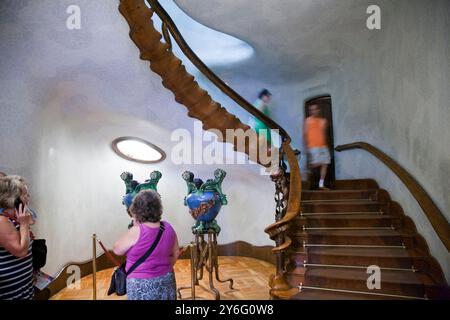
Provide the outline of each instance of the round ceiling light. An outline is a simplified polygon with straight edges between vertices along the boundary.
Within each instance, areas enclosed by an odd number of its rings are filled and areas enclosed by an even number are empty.
[[[160,148],[149,142],[143,139],[135,137],[122,137],[115,139],[112,143],[112,149],[121,157],[128,160],[137,162],[142,163],[155,163],[160,162],[164,160],[166,156],[165,152]]]

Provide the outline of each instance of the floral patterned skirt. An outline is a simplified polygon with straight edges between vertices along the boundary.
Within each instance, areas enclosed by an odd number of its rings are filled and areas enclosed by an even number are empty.
[[[146,279],[130,278],[127,279],[127,296],[128,300],[176,300],[176,284],[174,272],[170,272],[165,275],[159,277]]]

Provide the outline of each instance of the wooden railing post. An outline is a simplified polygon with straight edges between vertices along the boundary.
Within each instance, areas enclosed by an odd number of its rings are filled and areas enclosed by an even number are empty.
[[[286,173],[284,169],[280,168],[280,170],[275,174],[271,176],[271,180],[275,183],[275,193],[274,198],[276,203],[275,212],[275,221],[277,222],[281,220],[284,216],[286,212],[287,206],[287,201],[289,194],[289,186],[287,180]],[[284,272],[284,253],[285,252],[281,251],[276,254],[276,260],[277,276],[282,276]],[[284,232],[281,232],[276,236],[275,241],[277,247],[284,243]]]

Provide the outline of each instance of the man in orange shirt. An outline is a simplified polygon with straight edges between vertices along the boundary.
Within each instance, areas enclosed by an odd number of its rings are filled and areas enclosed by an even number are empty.
[[[321,111],[319,105],[315,104],[309,106],[308,111],[309,109],[310,116],[305,119],[303,130],[304,139],[305,141],[309,156],[309,164],[310,168],[316,168],[320,167],[320,174],[319,189],[328,189],[324,187],[324,182],[327,172],[327,168],[331,161],[329,149],[327,145],[326,132],[328,124],[327,125],[327,120],[321,117]]]

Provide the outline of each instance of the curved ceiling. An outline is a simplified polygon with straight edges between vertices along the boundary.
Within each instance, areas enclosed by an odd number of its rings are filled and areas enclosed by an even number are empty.
[[[176,23],[184,38],[189,45],[202,61],[211,67],[227,66],[244,61],[253,55],[254,51],[252,47],[243,41],[222,32],[216,31],[201,24],[194,20],[176,5],[173,0],[159,0],[160,3]],[[161,21],[157,15],[152,16],[155,27],[161,31]],[[174,49],[176,56],[183,57],[182,52],[175,45]],[[149,6],[147,1],[145,5]]]
[[[301,82],[324,72],[329,72],[340,65],[341,57],[364,47],[373,35],[366,27],[367,9],[371,3],[367,0],[285,0],[281,1],[265,0],[200,0],[196,1],[184,0],[175,0],[176,3],[194,19],[207,26],[235,36],[249,43],[255,50],[255,56],[238,68],[231,67],[215,68],[216,71],[225,70],[232,71],[237,75],[260,78],[273,82]]]

